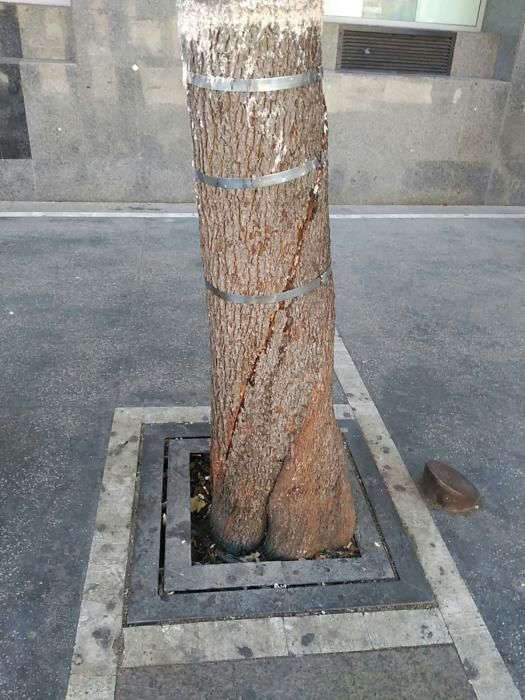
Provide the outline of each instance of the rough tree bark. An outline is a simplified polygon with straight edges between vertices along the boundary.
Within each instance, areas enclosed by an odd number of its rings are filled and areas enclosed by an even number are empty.
[[[274,558],[298,559],[349,544],[356,524],[344,448],[332,408],[332,385],[334,322],[334,292],[331,277],[328,283],[303,296],[290,301],[263,305],[230,303],[207,291],[212,363],[212,525],[218,541],[231,553],[245,553],[262,546]],[[198,183],[197,188],[203,266],[206,279],[222,291],[246,295],[270,294],[299,287],[318,277],[330,264],[330,245],[326,167],[279,186],[234,191]],[[307,86],[273,92],[229,93],[191,86],[187,88],[196,168],[209,175],[224,177],[258,176],[290,169],[320,156],[327,148],[326,110],[321,82]],[[247,79],[297,74],[320,68],[322,0],[180,0],[179,20],[185,65],[191,73]]]

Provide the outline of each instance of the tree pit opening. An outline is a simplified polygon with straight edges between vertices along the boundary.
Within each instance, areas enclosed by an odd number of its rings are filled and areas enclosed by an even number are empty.
[[[209,513],[212,501],[212,492],[210,468],[210,454],[206,453],[191,453],[190,458],[190,499],[191,523],[191,555],[192,565],[198,565],[244,563],[255,563],[271,561],[262,548],[245,555],[235,556],[221,549],[214,540],[210,525]],[[314,560],[344,559],[355,558],[361,556],[355,535],[348,546],[332,551],[324,551],[309,559]]]

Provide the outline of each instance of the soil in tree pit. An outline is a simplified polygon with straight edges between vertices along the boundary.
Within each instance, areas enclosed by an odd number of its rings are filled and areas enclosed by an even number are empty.
[[[211,503],[211,482],[209,453],[192,453],[190,459],[190,468],[191,494],[190,499],[192,540],[191,538],[192,564],[214,564],[248,562],[260,562],[268,560],[263,551],[256,551],[244,556],[236,557],[218,548],[213,540],[208,515]],[[354,537],[350,545],[335,551],[324,551],[312,558],[317,560],[343,558],[352,558],[360,555],[358,547]]]

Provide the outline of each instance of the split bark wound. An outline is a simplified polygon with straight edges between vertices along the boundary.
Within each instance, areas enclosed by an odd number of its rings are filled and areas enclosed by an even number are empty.
[[[221,545],[233,553],[245,553],[262,545],[274,558],[301,558],[348,544],[354,532],[355,518],[344,448],[332,409],[332,380],[334,325],[334,292],[332,282],[292,301],[266,305],[230,304],[207,291],[212,361],[212,442],[211,453],[213,496],[211,515],[214,532]],[[204,275],[216,287],[226,292],[249,295],[272,294],[306,284],[325,270],[330,262],[330,247],[326,168],[320,168],[306,176],[278,186],[234,191],[197,184]],[[320,156],[327,147],[326,111],[321,83],[272,93],[226,93],[189,86],[188,95],[196,167],[206,174],[227,177],[246,177],[286,170]],[[248,25],[242,35],[225,26],[211,32],[205,42],[182,41],[189,71],[218,76],[248,78],[301,73],[321,66],[319,27],[298,34],[275,25]]]

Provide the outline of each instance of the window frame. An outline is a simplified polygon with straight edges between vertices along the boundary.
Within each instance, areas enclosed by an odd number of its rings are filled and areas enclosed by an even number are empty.
[[[373,27],[385,27],[405,29],[415,29],[443,31],[468,32],[481,32],[487,3],[487,0],[481,0],[476,25],[462,25],[409,21],[384,20],[367,18],[357,18],[347,15],[346,16],[324,15],[324,21],[328,23],[335,23],[351,25],[363,25]]]
[[[72,3],[71,0],[0,0],[3,4],[30,5],[45,6],[52,7],[56,6],[61,7],[70,7]]]

